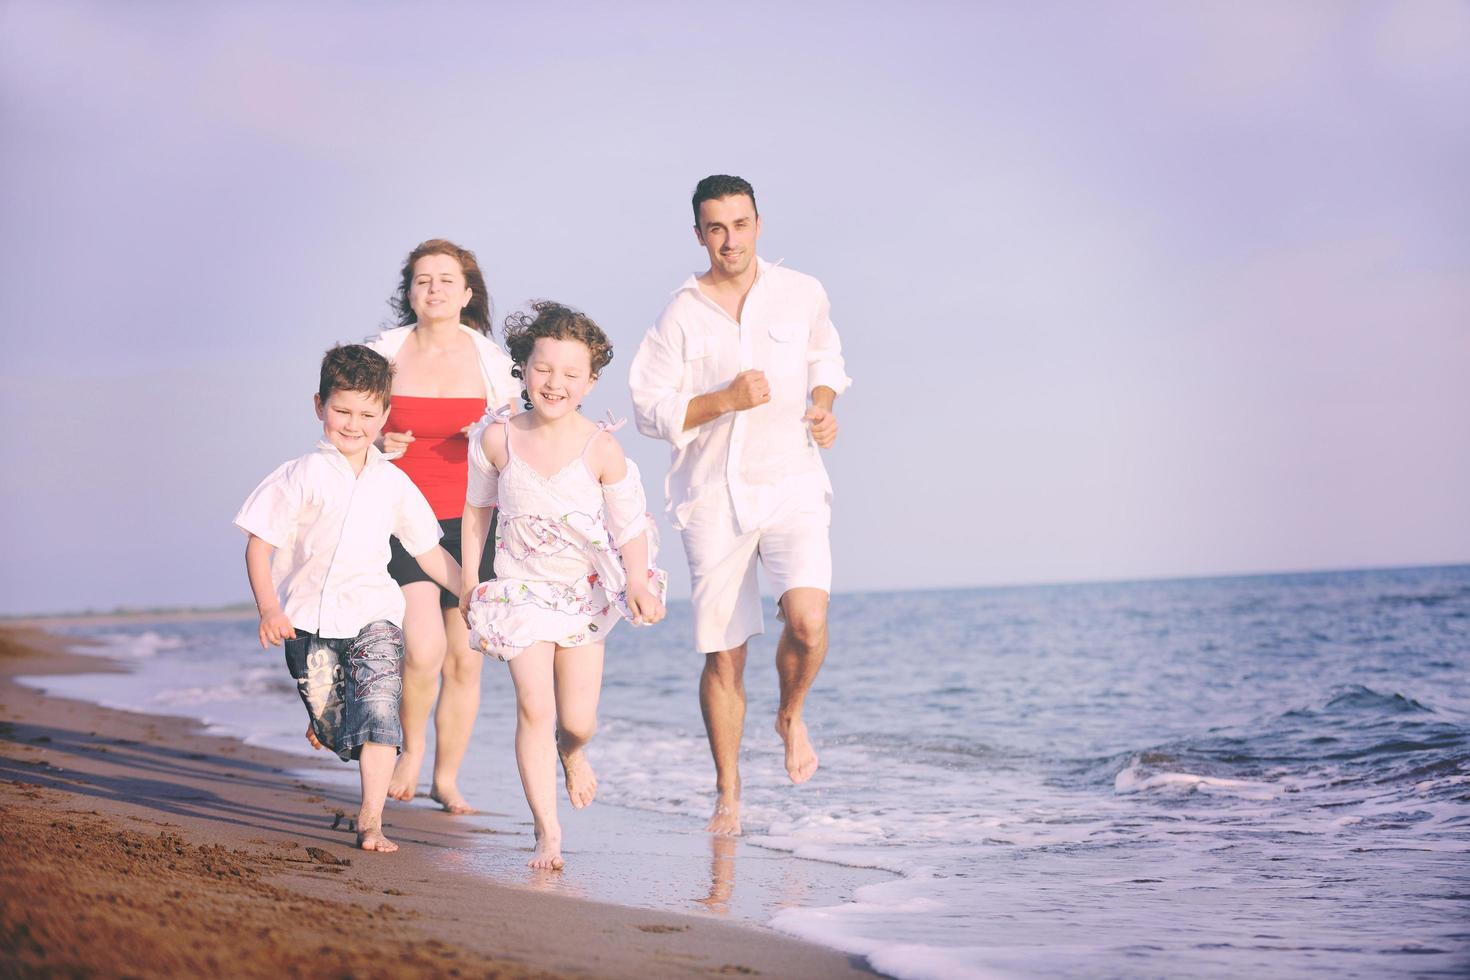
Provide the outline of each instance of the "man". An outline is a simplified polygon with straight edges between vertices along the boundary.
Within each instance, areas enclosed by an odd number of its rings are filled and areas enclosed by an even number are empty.
[[[680,530],[690,567],[696,648],[706,656],[700,683],[701,706],[716,770],[717,802],[707,830],[720,834],[741,833],[738,758],[745,716],[743,677],[749,637],[765,631],[755,571],[758,558],[777,597],[784,626],[775,654],[781,695],[775,726],[785,745],[785,767],[794,784],[809,780],[819,763],[802,718],[805,699],[826,655],[831,566],[829,534],[831,486],[817,448],[831,447],[839,430],[832,403],[849,384],[825,292],[815,279],[759,259],[755,251],[761,226],[752,186],[741,178],[715,174],[699,182],[692,199],[696,238],[708,253],[709,269],[682,284],[640,345],[629,374],[639,431],[672,442],[673,456],[665,487],[671,523]]]

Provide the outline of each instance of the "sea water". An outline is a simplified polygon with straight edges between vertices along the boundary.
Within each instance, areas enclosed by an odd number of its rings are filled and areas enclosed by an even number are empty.
[[[749,707],[743,763],[746,840],[778,859],[891,871],[850,895],[759,912],[769,927],[865,957],[876,970],[899,977],[1470,976],[1470,566],[1423,569],[834,596],[830,652],[806,712],[822,765],[812,782],[793,788],[785,778],[775,731],[774,633],[753,641],[747,676]],[[689,650],[688,608],[675,602],[665,625],[645,630],[619,626],[610,637],[595,761],[600,802],[698,826],[711,810],[712,771],[695,694],[700,658]],[[131,675],[73,679],[48,689],[126,708],[190,715],[257,742],[299,750],[304,723],[277,651],[260,652],[253,622],[148,624],[82,630],[137,667]],[[472,759],[502,758],[500,767],[466,766],[463,788],[472,799],[519,794],[506,753],[512,702],[504,666],[490,661]]]

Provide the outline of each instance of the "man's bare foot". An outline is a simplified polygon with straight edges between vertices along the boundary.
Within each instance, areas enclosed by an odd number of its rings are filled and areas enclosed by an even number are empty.
[[[387,794],[388,798],[406,802],[413,799],[416,792],[423,755],[405,749],[398,757],[391,777]]]
[[[309,723],[305,735],[306,738],[313,748],[319,750],[323,747],[314,730],[314,725]]]
[[[778,716],[775,728],[785,744],[785,766],[792,783],[799,784],[809,780],[818,768],[819,762],[818,757],[809,739],[806,726],[798,717],[784,724]]]
[[[478,813],[476,809],[469,804],[455,786],[443,787],[436,785],[430,791],[430,798],[439,804],[446,811],[452,815],[468,815]]]
[[[564,769],[566,789],[572,806],[578,809],[586,807],[595,799],[597,784],[595,772],[586,757],[584,750],[580,749],[568,754],[562,753],[558,748],[558,754]]]
[[[531,859],[527,862],[529,867],[537,869],[550,870],[560,870],[565,866],[560,850],[560,837],[559,833],[555,835],[548,834],[537,837],[536,846]]]
[[[389,853],[398,851],[399,846],[384,836],[380,827],[372,827],[359,830],[356,835],[358,847],[366,851],[375,851],[381,853]]]
[[[706,831],[716,834],[736,836],[742,834],[739,799],[733,798],[726,798],[722,796],[717,803],[711,818],[706,827]]]

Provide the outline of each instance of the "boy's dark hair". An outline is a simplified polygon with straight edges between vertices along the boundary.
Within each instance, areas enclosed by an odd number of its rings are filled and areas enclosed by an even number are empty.
[[[430,239],[419,244],[408,256],[401,270],[399,284],[389,303],[398,324],[403,326],[415,323],[416,317],[409,300],[416,261],[428,255],[441,254],[452,258],[459,264],[472,297],[461,314],[462,322],[488,336],[492,335],[493,303],[474,252],[445,239]]]
[[[363,345],[337,345],[326,352],[321,365],[318,396],[324,405],[333,391],[347,391],[364,392],[380,399],[385,409],[389,406],[393,371],[392,365],[385,357]]]
[[[592,378],[596,378],[612,359],[613,349],[609,339],[599,326],[583,313],[553,301],[541,300],[529,304],[535,315],[528,313],[513,314],[505,320],[505,343],[515,365],[512,373],[520,379],[537,340],[542,338],[580,341],[590,350]]]
[[[753,188],[749,182],[738,176],[722,175],[710,175],[698,182],[693,195],[692,204],[696,227],[700,220],[700,205],[707,200],[715,200],[730,196],[745,195],[751,200],[753,210],[759,215]]]

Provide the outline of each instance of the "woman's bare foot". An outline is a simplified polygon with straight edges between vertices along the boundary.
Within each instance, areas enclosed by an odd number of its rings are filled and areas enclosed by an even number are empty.
[[[558,748],[558,754],[564,769],[566,789],[572,806],[579,809],[587,806],[596,798],[597,782],[595,772],[586,757],[584,750],[579,749],[571,753],[562,753]]]
[[[722,835],[740,835],[742,831],[740,816],[740,805],[737,797],[727,797],[722,795],[718,800],[712,816],[705,829],[709,832]]]
[[[421,754],[411,752],[406,749],[398,757],[389,784],[386,797],[404,802],[411,801],[415,795],[423,759]]]
[[[809,739],[806,726],[800,718],[794,718],[784,723],[778,715],[776,723],[776,730],[785,744],[785,766],[792,783],[799,784],[809,780],[818,768],[819,762],[818,757]]]
[[[560,870],[565,866],[560,850],[560,833],[554,835],[548,833],[537,837],[535,849],[531,858],[528,862],[528,866],[535,869],[552,870]]]
[[[366,851],[375,851],[381,853],[392,853],[398,850],[399,846],[384,836],[380,826],[373,827],[359,830],[356,836],[358,847]]]
[[[478,813],[476,809],[469,804],[455,786],[444,787],[436,784],[430,791],[430,798],[439,804],[444,810],[452,815],[468,815]]]
[[[306,738],[313,748],[319,750],[323,747],[314,730],[314,726],[309,722],[305,735]]]

